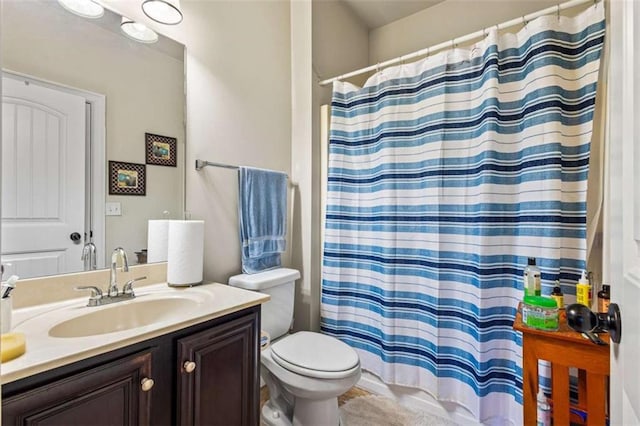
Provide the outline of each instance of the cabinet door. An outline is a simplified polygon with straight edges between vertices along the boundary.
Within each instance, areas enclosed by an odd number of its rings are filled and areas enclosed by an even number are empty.
[[[71,376],[3,399],[2,404],[2,425],[62,425],[66,426],[79,425],[103,426],[110,425],[149,425],[151,390],[143,390],[142,381],[150,378],[151,368],[151,351],[146,351]],[[144,388],[148,388],[153,382],[146,381]]]
[[[180,425],[197,426],[203,425],[246,426],[258,424],[259,399],[258,342],[259,313],[252,314],[178,340],[178,420]]]

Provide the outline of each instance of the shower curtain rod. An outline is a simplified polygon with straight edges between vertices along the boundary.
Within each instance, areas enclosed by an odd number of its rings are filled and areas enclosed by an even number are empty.
[[[400,63],[433,53],[447,47],[453,47],[458,44],[467,42],[482,37],[486,36],[488,29],[495,28],[499,30],[511,27],[520,24],[524,24],[538,17],[555,13],[559,15],[560,11],[581,5],[586,3],[593,2],[595,7],[597,0],[571,0],[564,3],[559,4],[506,22],[491,26],[482,30],[429,47],[379,63],[325,80],[319,82],[319,85],[324,86],[341,80]]]

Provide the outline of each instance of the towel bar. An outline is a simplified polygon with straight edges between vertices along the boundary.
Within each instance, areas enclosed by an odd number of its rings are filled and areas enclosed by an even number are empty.
[[[211,166],[225,168],[229,169],[238,170],[240,166],[225,164],[226,163],[210,162],[210,161],[195,159],[195,168],[198,172],[207,166]],[[297,183],[291,181],[288,175],[286,176],[289,181],[290,185],[297,186]]]
[[[198,160],[198,158],[195,162],[195,169],[198,171],[207,166],[212,166],[231,169],[235,169],[235,170],[239,169],[239,166],[230,165],[222,163],[211,162],[203,160]]]

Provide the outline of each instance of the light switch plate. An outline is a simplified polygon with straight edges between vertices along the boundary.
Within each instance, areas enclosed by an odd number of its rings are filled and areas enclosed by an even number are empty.
[[[106,212],[104,213],[108,216],[121,216],[121,203],[117,202],[106,202],[105,205]]]

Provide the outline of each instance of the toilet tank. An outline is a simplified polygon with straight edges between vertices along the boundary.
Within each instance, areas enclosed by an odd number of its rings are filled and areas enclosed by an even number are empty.
[[[265,293],[270,295],[271,299],[261,306],[261,328],[270,335],[271,341],[287,333],[291,326],[293,319],[295,285],[295,281],[300,278],[300,272],[294,269],[282,268],[278,268],[253,274],[243,274],[230,277],[229,281],[229,285],[253,291]]]

